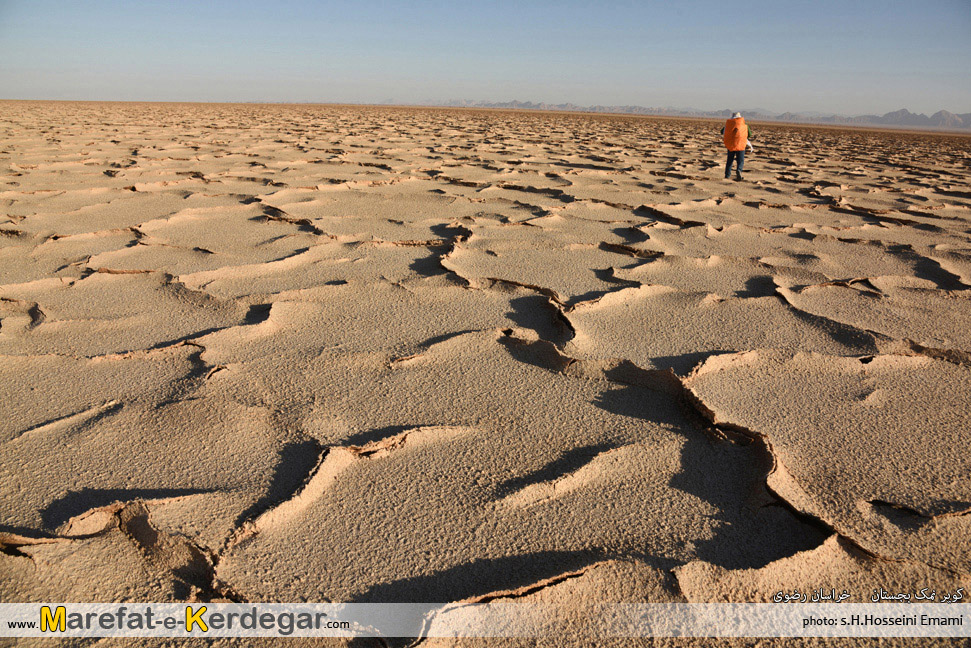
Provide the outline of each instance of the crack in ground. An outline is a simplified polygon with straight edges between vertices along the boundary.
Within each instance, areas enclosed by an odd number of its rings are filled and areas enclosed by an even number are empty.
[[[419,646],[428,638],[426,634],[434,620],[435,616],[445,614],[462,608],[489,603],[498,600],[523,598],[570,580],[579,578],[601,563],[594,563],[581,569],[563,573],[511,590],[501,590],[465,599],[449,604],[431,612],[424,620],[417,640],[410,644],[410,647]]]
[[[233,602],[246,602],[228,585],[220,581],[215,574],[218,559],[210,550],[179,534],[172,534],[159,529],[151,523],[149,509],[145,501],[138,499],[125,502],[118,502],[86,511],[68,521],[67,535],[57,535],[30,537],[9,533],[0,533],[0,552],[12,556],[25,558],[36,564],[34,558],[19,548],[45,544],[70,543],[103,536],[117,528],[142,555],[145,561],[156,568],[171,575],[175,584],[175,596],[188,602],[206,602],[222,600]],[[71,533],[74,525],[80,528]]]
[[[665,212],[651,205],[644,204],[637,207],[634,211],[635,214],[649,217],[653,220],[677,226],[684,229],[708,225],[706,222],[682,219]]]
[[[37,302],[10,298],[0,297],[0,309],[7,309],[16,313],[22,313],[28,316],[29,321],[25,329],[29,331],[34,329],[45,321],[46,315]]]
[[[395,435],[359,446],[351,445],[326,447],[321,449],[316,463],[303,480],[287,497],[282,498],[275,504],[239,524],[226,540],[216,555],[217,559],[244,543],[249,541],[264,530],[276,527],[299,515],[335,483],[340,475],[358,461],[379,458],[404,447],[410,438],[417,436],[419,444],[429,436],[439,437],[460,434],[465,428],[446,426],[427,426],[411,428]]]
[[[122,403],[116,400],[109,400],[100,405],[94,406],[77,412],[48,420],[21,431],[4,442],[5,444],[33,434],[42,434],[64,428],[79,425],[84,425],[82,429],[121,409]]]
[[[787,510],[803,522],[820,530],[828,535],[835,535],[872,559],[887,562],[905,564],[916,564],[912,561],[882,555],[868,548],[849,534],[841,530],[832,523],[815,514],[800,509],[769,484],[772,474],[781,473],[792,479],[779,459],[768,437],[759,432],[731,422],[719,420],[715,412],[708,407],[698,395],[679,378],[681,384],[684,403],[695,410],[698,416],[716,431],[721,432],[730,440],[738,437],[749,442],[744,445],[754,444],[759,451],[766,453],[771,462],[771,468],[766,476],[765,487]],[[955,570],[944,566],[927,563],[917,563],[959,575],[963,575]],[[971,513],[971,509],[959,511],[950,515],[962,516]],[[900,505],[887,504],[900,511]],[[876,505],[885,504],[879,500],[874,500]]]

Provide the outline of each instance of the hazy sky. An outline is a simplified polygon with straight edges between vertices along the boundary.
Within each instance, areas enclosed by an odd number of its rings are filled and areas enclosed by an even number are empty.
[[[695,107],[706,109],[762,107],[773,111],[883,112],[905,107],[916,112],[971,112],[971,0],[882,0],[611,2],[530,1],[510,2],[403,2],[225,1],[88,1],[0,0],[0,98],[228,101],[407,102],[453,99],[504,101],[513,99],[561,103]]]

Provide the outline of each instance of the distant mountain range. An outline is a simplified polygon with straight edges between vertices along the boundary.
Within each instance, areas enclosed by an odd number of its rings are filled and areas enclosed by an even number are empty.
[[[752,120],[843,125],[884,126],[904,128],[925,128],[945,130],[971,131],[971,113],[955,114],[942,109],[930,116],[903,109],[881,115],[871,115],[848,116],[815,112],[788,112],[776,114],[765,109],[740,109],[745,117]],[[734,110],[705,111],[689,108],[656,108],[632,105],[616,106],[597,105],[591,106],[582,106],[571,103],[555,104],[516,101],[502,102],[492,102],[461,100],[452,100],[443,102],[424,102],[425,105],[456,107],[495,108],[506,109],[612,113],[646,115],[722,118],[729,118]]]

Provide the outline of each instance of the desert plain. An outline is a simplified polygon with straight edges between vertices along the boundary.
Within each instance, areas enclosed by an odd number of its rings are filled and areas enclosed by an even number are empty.
[[[578,114],[345,106],[0,102],[0,601],[471,602],[515,598],[554,606],[549,623],[559,646],[603,602],[768,602],[778,591],[846,590],[855,602],[868,602],[875,587],[895,591],[971,589],[971,136],[756,124],[743,182],[725,179],[719,122]]]

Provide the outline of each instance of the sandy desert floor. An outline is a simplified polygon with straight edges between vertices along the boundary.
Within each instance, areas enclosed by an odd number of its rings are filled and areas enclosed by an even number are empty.
[[[903,592],[971,586],[971,137],[753,124],[755,152],[746,158],[746,182],[724,181],[720,123],[585,115],[361,107],[0,102],[0,579],[2,601],[475,601],[498,597],[547,602],[560,610],[550,623],[565,632],[603,601],[768,601],[778,590],[848,589],[853,601],[868,601],[874,587]]]

